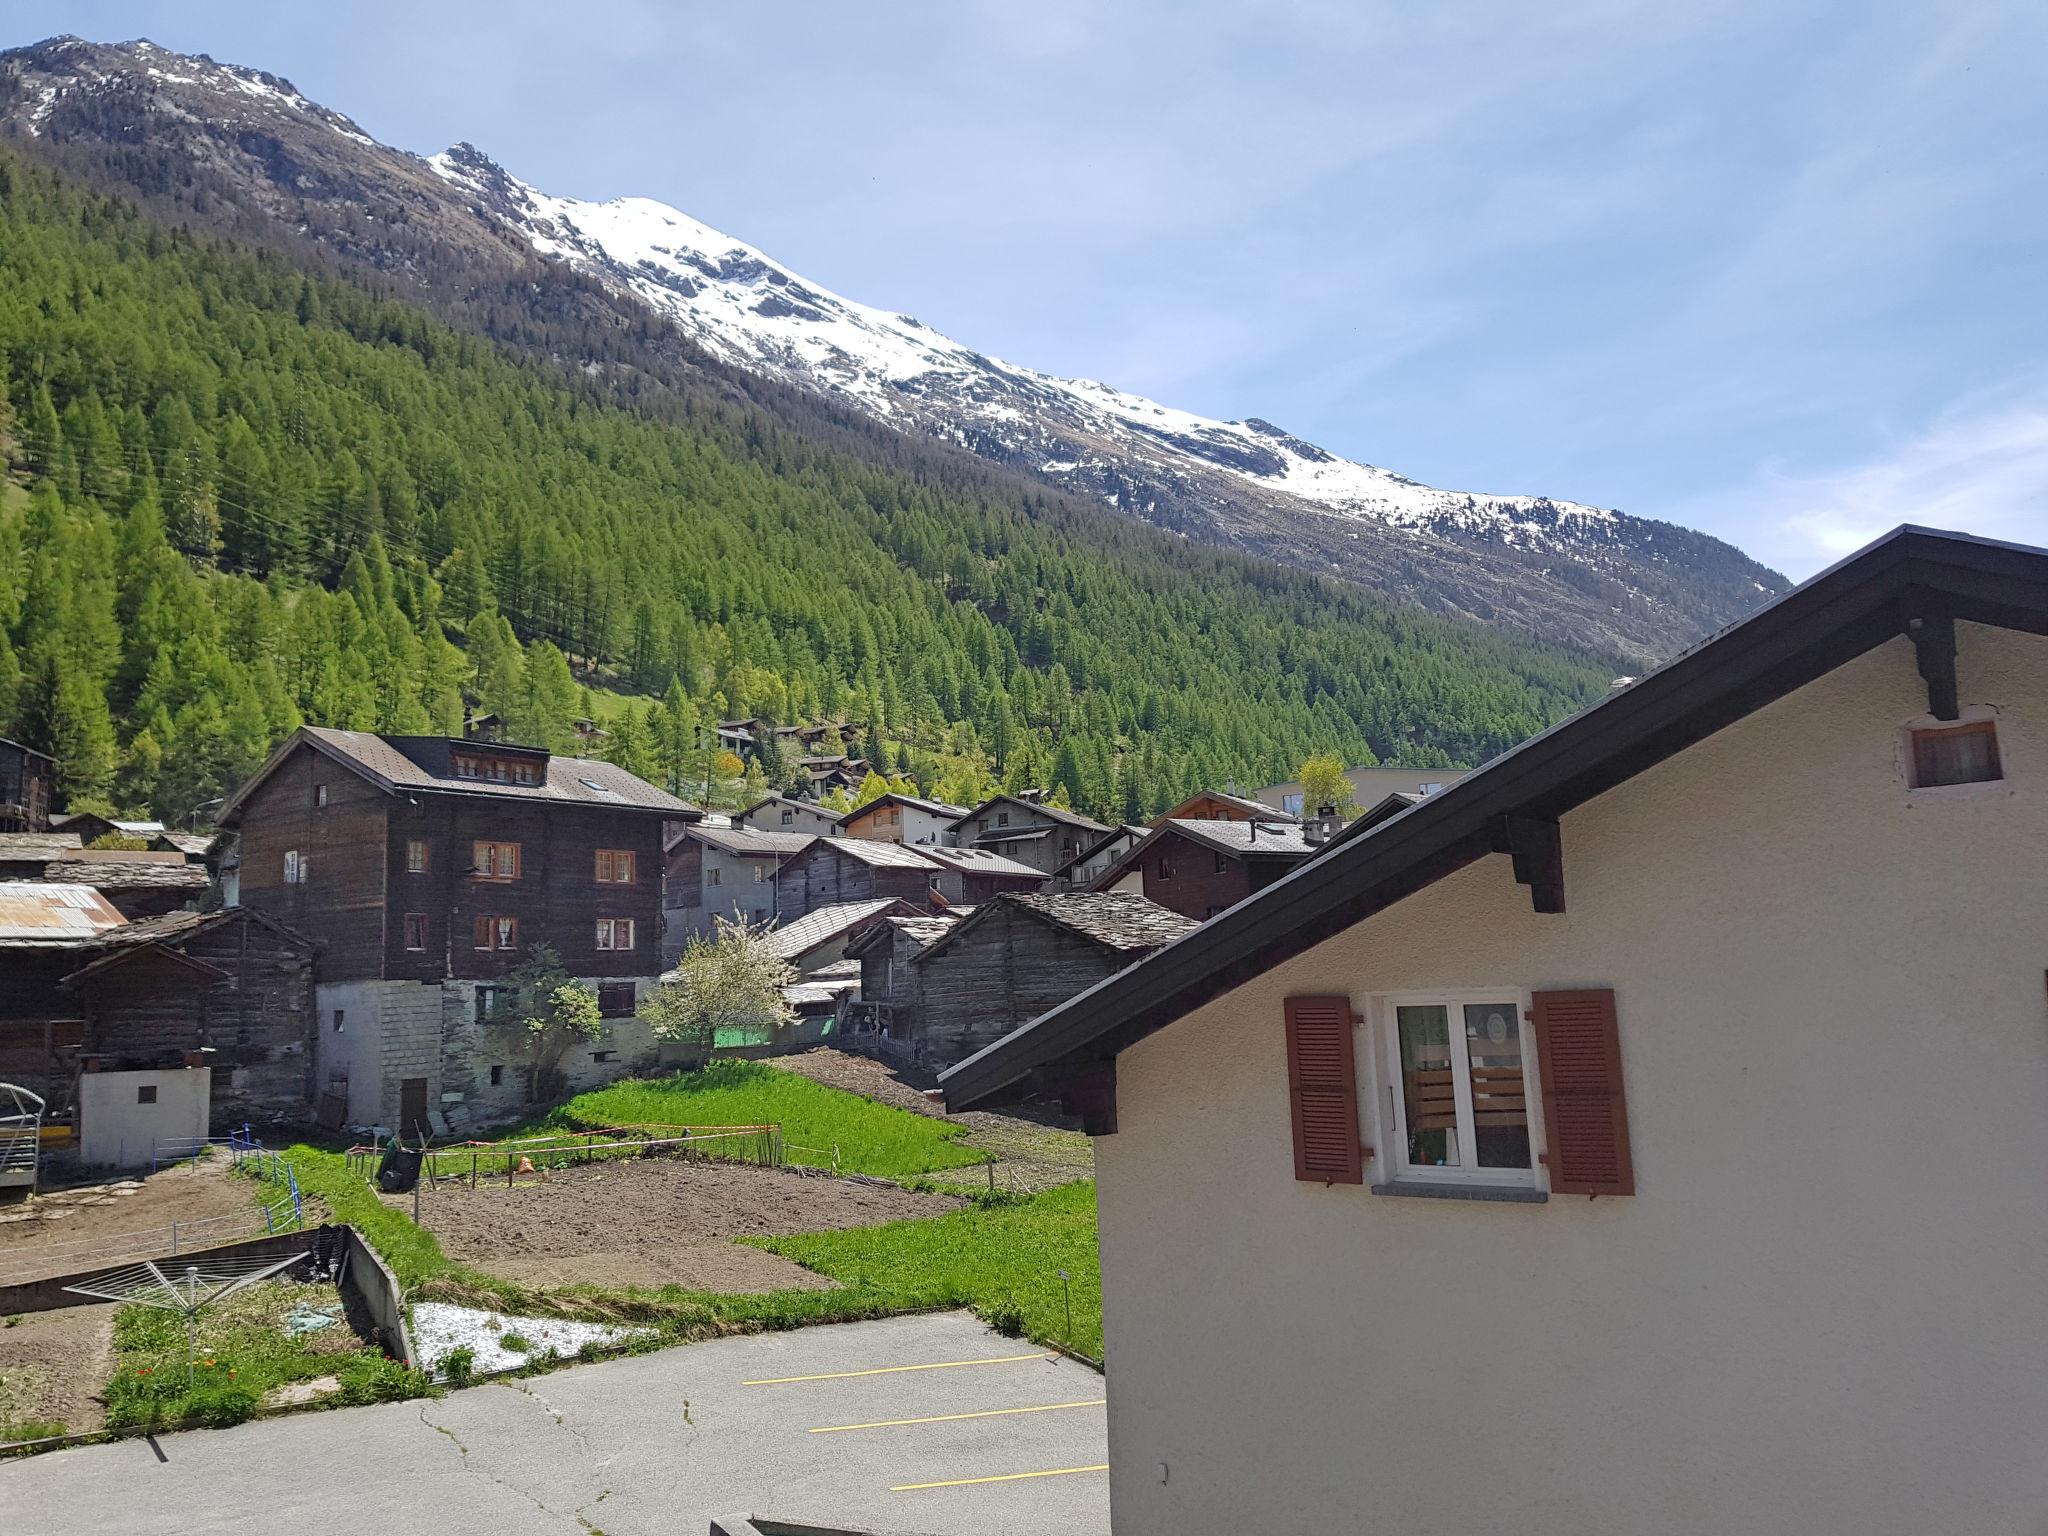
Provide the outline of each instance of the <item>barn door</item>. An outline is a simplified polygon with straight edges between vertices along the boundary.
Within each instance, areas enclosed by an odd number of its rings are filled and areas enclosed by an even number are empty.
[[[428,1117],[428,1080],[424,1078],[407,1078],[401,1084],[400,1132],[408,1141],[431,1136],[432,1130]]]

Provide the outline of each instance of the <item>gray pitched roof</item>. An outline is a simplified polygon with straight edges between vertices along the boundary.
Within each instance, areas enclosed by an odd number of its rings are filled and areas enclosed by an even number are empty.
[[[965,814],[972,817],[1000,803],[1008,803],[1030,811],[1037,812],[1054,821],[1098,833],[1107,832],[1110,828],[1076,812],[1008,794],[1000,794],[990,798]]]
[[[840,852],[859,861],[875,867],[906,867],[933,870],[939,867],[919,849],[894,842],[846,837],[827,837],[816,840],[816,846]]]
[[[157,888],[199,890],[206,886],[209,877],[203,866],[184,862],[148,862],[136,860],[67,860],[47,864],[43,878],[50,883],[87,885],[102,890]]]
[[[1315,850],[1306,840],[1304,827],[1299,822],[1269,822],[1263,823],[1175,818],[1168,821],[1165,826],[1207,846],[1237,857],[1300,858]]]
[[[399,736],[307,726],[284,744],[223,808],[224,819],[302,742],[390,791],[441,793],[660,813],[676,819],[693,820],[702,814],[694,807],[617,766],[601,760],[550,755],[544,784],[523,785],[457,777],[447,765],[451,751],[466,750],[489,754],[495,744],[440,737]]]
[[[917,850],[929,859],[961,873],[1023,878],[1041,881],[1048,878],[1043,871],[988,850],[979,848],[958,848],[935,845],[917,844]]]
[[[47,833],[0,833],[0,863],[43,863],[62,858],[82,847],[82,840],[78,833],[51,832]]]
[[[768,946],[784,959],[793,960],[812,949],[891,911],[909,911],[908,905],[897,898],[879,898],[818,908],[787,924],[770,930],[767,936]]]
[[[802,851],[817,839],[817,834],[759,831],[749,827],[715,827],[699,824],[685,829],[682,835],[740,857],[784,858]]]
[[[1132,892],[1009,892],[977,905],[973,914],[913,958],[921,962],[941,953],[977,922],[1004,908],[1015,910],[1135,958],[1179,938],[1199,926],[1195,921]]]

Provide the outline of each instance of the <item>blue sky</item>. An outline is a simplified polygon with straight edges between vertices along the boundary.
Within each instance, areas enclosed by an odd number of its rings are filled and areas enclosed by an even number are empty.
[[[137,36],[277,72],[389,143],[427,153],[466,138],[532,183],[568,196],[658,196],[846,295],[908,313],[980,349],[1059,374],[1089,376],[1215,417],[1260,416],[1350,456],[1457,489],[1554,494],[1704,527],[1798,577],[1905,519],[2048,543],[2048,7],[2031,0],[1891,4],[1881,0],[1548,0],[1540,5],[1360,0],[921,0],[783,0],[771,6],[618,0],[326,4],[162,1],[26,6],[0,32],[9,44],[64,30],[108,40]]]

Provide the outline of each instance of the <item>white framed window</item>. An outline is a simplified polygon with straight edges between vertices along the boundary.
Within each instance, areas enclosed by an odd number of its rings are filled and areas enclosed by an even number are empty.
[[[631,951],[635,946],[634,919],[625,918],[600,918],[596,919],[595,944],[599,951]]]
[[[1376,999],[1372,1014],[1378,1068],[1374,1107],[1383,1177],[1398,1181],[1540,1188],[1541,1184],[1540,1090],[1528,993],[1513,987],[1389,995]]]
[[[307,856],[299,850],[287,850],[284,855],[283,879],[286,884],[306,884],[308,864]]]

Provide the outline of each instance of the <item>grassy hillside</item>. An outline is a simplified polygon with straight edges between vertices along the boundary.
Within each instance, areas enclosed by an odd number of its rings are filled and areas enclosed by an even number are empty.
[[[583,702],[570,667],[665,705],[624,713],[611,750],[639,771],[684,780],[698,722],[723,713],[853,717],[898,767],[958,798],[994,782],[1059,782],[1078,805],[1111,817],[1153,811],[1200,783],[1285,777],[1311,748],[1421,764],[1475,761],[1552,722],[1604,686],[1607,666],[1401,607],[1315,577],[1207,550],[1049,495],[923,464],[898,469],[740,412],[647,416],[395,301],[294,269],[284,258],[158,227],[132,209],[0,155],[0,439],[19,495],[0,502],[0,731],[59,749],[72,795],[183,817],[222,793],[298,721],[407,731],[456,729],[464,694],[508,715],[521,735],[560,746]]]

